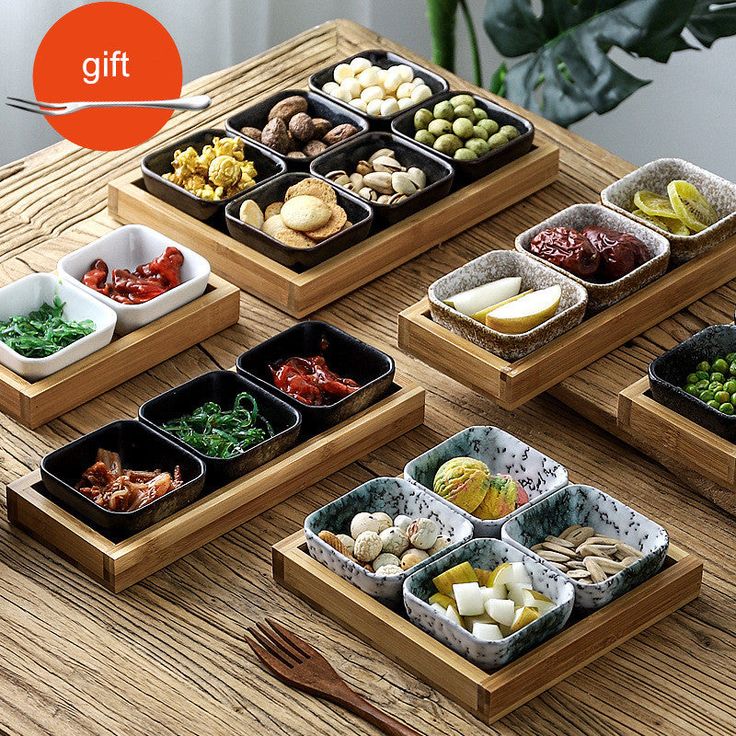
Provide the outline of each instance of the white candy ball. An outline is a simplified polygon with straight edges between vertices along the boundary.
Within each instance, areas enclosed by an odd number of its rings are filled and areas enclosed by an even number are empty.
[[[387,565],[394,565],[400,568],[400,558],[394,554],[384,552],[378,555],[375,559],[372,564],[374,571],[378,572],[383,567]]]
[[[381,116],[381,106],[383,101],[379,99],[375,99],[368,102],[366,109],[366,112],[370,115],[377,116]]]
[[[405,98],[397,99],[398,106],[400,110],[404,110],[414,105],[415,104],[410,97]]]
[[[418,76],[417,76],[412,79],[412,83],[416,86],[422,85],[426,84],[425,80],[422,78]]]
[[[406,533],[411,544],[418,549],[427,550],[431,548],[435,543],[439,534],[439,528],[436,522],[427,518],[420,518],[413,521],[408,528]]]
[[[370,67],[359,73],[357,77],[358,80],[364,88],[376,85],[378,82],[378,75],[376,70],[374,67]]]
[[[379,536],[382,542],[383,548],[383,552],[396,555],[400,555],[408,549],[409,545],[409,540],[406,533],[397,527],[390,527],[380,532]]]
[[[366,103],[372,100],[377,99],[382,99],[384,96],[384,92],[383,88],[377,85],[374,85],[364,88],[360,96]]]
[[[354,516],[350,525],[350,534],[355,540],[362,533],[366,531],[372,531],[377,534],[378,534],[381,529],[381,520],[374,518],[372,514],[365,512],[361,512]]]
[[[397,575],[402,573],[403,571],[401,567],[393,564],[383,565],[379,570],[375,571],[381,575],[387,576],[392,575]]]
[[[333,95],[341,87],[336,82],[330,81],[323,86],[322,91],[328,94]]]
[[[350,65],[346,64],[338,64],[335,68],[333,76],[335,82],[340,83],[347,78],[353,77],[355,75],[355,71]]]
[[[412,518],[406,515],[397,515],[393,521],[393,525],[399,528],[405,533],[412,521]]]
[[[403,81],[399,71],[394,67],[386,72],[383,85],[387,92],[394,93]]]
[[[411,93],[410,98],[414,104],[420,103],[432,96],[432,92],[430,88],[426,85],[419,85],[414,88]]]
[[[352,77],[348,77],[340,83],[340,89],[345,90],[349,94],[351,99],[354,98],[360,97],[362,87],[360,83],[356,78]]]
[[[354,98],[350,100],[349,104],[355,108],[363,112],[367,111],[366,110],[367,104],[363,99],[359,98]]]
[[[381,106],[381,110],[380,112],[381,116],[387,116],[392,115],[399,112],[399,107],[396,99],[392,97],[383,100]]]
[[[344,101],[344,102],[348,102],[352,99],[349,93],[345,90],[340,87],[333,93],[334,97]]]
[[[358,56],[351,60],[350,65],[353,70],[357,74],[371,67],[371,62],[367,58]]]
[[[370,515],[375,519],[378,520],[380,528],[378,530],[379,535],[383,530],[387,529],[393,525],[393,521],[391,517],[387,513],[378,511],[380,512],[374,512]]]
[[[404,82],[400,84],[396,91],[396,97],[399,99],[410,98],[413,90],[413,86],[411,82]]]
[[[417,549],[409,549],[401,556],[401,566],[403,570],[407,570],[423,561],[427,559],[428,555],[426,551]]]
[[[356,559],[362,562],[372,562],[382,551],[382,543],[378,534],[373,531],[363,531],[355,540],[353,553]]]
[[[404,82],[410,82],[414,77],[414,73],[413,69],[409,66],[405,64],[402,64],[395,67],[398,71],[401,77]]]
[[[434,544],[427,551],[430,556],[446,548],[450,544],[450,540],[446,537],[440,534],[437,538]]]

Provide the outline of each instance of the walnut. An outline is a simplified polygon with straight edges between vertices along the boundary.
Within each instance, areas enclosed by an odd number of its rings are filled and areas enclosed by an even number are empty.
[[[349,123],[345,123],[335,127],[323,136],[323,142],[328,146],[341,142],[358,133],[358,129],[353,125]]]
[[[289,131],[295,140],[306,142],[315,138],[315,129],[312,118],[306,113],[296,113],[288,123]]]
[[[327,146],[324,142],[316,140],[310,140],[303,146],[302,150],[306,157],[314,157],[319,155],[325,151]]]
[[[272,118],[262,130],[261,139],[262,143],[280,153],[287,153],[289,148],[289,140],[287,128],[285,122],[280,118]]]
[[[261,131],[259,128],[248,126],[244,126],[241,130],[242,134],[249,138],[259,141],[261,140]]]
[[[330,121],[323,118],[313,118],[312,122],[314,126],[314,133],[313,138],[317,139],[321,139],[333,128],[333,124]]]
[[[307,112],[308,106],[307,98],[301,96],[295,95],[282,100],[272,107],[268,115],[268,120],[270,121],[276,118],[280,118],[283,122],[288,123],[295,114],[302,112]]]

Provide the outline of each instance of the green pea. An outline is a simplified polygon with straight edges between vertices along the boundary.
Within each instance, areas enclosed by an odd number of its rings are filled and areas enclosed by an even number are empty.
[[[732,394],[736,392],[736,380],[730,379],[724,383],[724,390],[727,391]]]
[[[688,393],[694,396],[696,396],[699,394],[699,390],[697,388],[694,384],[690,384],[686,385],[684,390]]]
[[[686,380],[686,384],[693,384],[698,383],[696,382],[701,379],[699,377],[696,373],[692,373],[687,376]]]
[[[707,361],[702,361],[696,365],[696,370],[710,372],[711,368],[709,362]]]
[[[697,389],[701,391],[702,391],[708,388],[709,382],[706,380],[700,380],[695,384]]]
[[[714,400],[712,400],[707,402],[707,405],[717,410],[720,408],[720,403]]]
[[[732,376],[736,376],[736,361],[732,361],[729,367],[729,372]]]
[[[726,361],[730,364],[734,362],[736,362],[736,352],[730,352],[732,353],[728,353],[726,357]]]
[[[700,393],[699,397],[702,401],[707,402],[713,400],[714,400],[715,396],[714,392],[710,391],[711,390],[707,390]]]
[[[698,378],[698,380],[709,380],[709,373],[705,371],[696,371],[695,374]]]
[[[726,373],[728,371],[729,363],[722,358],[717,358],[712,365],[712,370],[722,373]]]
[[[715,371],[711,373],[710,378],[711,382],[715,382],[724,383],[726,379],[724,374],[719,371]]]
[[[732,404],[736,405],[736,392],[735,392],[731,394],[730,399],[730,403],[734,403]]]
[[[729,402],[728,403],[724,403],[719,407],[719,411],[725,414],[730,415],[734,415],[734,405]]]
[[[731,399],[731,395],[726,391],[720,391],[715,394],[714,399],[720,403],[729,403]]]

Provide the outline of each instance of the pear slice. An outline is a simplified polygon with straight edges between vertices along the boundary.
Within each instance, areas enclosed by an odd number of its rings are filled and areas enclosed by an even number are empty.
[[[473,568],[469,562],[465,561],[449,569],[437,576],[433,578],[433,582],[438,592],[453,598],[453,585],[459,583],[478,582],[477,577]]]
[[[561,298],[561,288],[558,284],[550,287],[536,291],[495,307],[486,315],[485,322],[488,327],[504,334],[520,334],[528,331],[538,326],[553,316],[556,312],[559,306]]]
[[[472,318],[480,322],[485,324],[486,315],[493,310],[504,305],[519,299],[524,296],[533,293],[533,290],[529,289],[496,304],[491,305],[471,315]]]
[[[457,294],[444,302],[463,314],[469,316],[483,309],[502,302],[519,293],[521,286],[521,277],[508,277],[493,281]]]
[[[529,607],[521,607],[516,610],[514,620],[510,628],[510,633],[514,633],[531,623],[539,618],[539,613],[536,609]]]

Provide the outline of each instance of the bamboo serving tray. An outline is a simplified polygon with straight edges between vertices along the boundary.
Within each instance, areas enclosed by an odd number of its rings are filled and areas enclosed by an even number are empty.
[[[215,272],[224,276],[242,289],[298,318],[306,316],[483,220],[527,197],[556,180],[559,167],[559,149],[551,143],[539,143],[528,153],[485,177],[463,187],[434,204],[314,267],[299,273],[280,264],[230,237],[228,233],[193,218],[149,193],[144,186],[140,172],[136,170],[111,182],[108,189],[108,212],[120,222],[145,224],[193,249],[207,259]]]
[[[239,316],[239,291],[237,287],[212,274],[206,290],[202,296],[145,326],[124,336],[114,336],[111,343],[85,358],[41,380],[30,382],[0,364],[0,411],[33,429],[69,411],[238,322]]]
[[[559,634],[496,672],[488,672],[477,667],[415,626],[405,618],[356,588],[311,557],[306,548],[304,534],[300,531],[272,547],[274,579],[311,606],[340,624],[487,724],[491,724],[697,597],[700,590],[703,566],[701,560],[671,545],[663,569],[656,575],[627,594],[584,618],[573,619]]]
[[[398,344],[405,351],[478,393],[492,399],[507,411],[516,408],[613,350],[732,279],[736,277],[736,260],[729,252],[736,244],[736,238],[730,238],[709,252],[676,268],[620,302],[585,320],[581,324],[521,359],[511,362],[489,352],[434,322],[431,317],[429,302],[426,297],[399,314]]]
[[[708,430],[688,418],[657,402],[651,397],[648,377],[644,377],[618,394],[617,426],[624,432],[640,438],[647,447],[647,452],[665,466],[686,462],[691,470],[730,490],[736,490],[736,445]]]
[[[302,442],[288,452],[237,480],[207,494],[191,505],[150,527],[122,540],[111,538],[91,527],[61,506],[47,495],[38,469],[7,486],[7,509],[9,522],[66,559],[94,580],[116,594],[211,541],[421,424],[424,419],[425,390],[401,378],[401,385],[394,384],[392,392],[374,405],[338,425]]]

